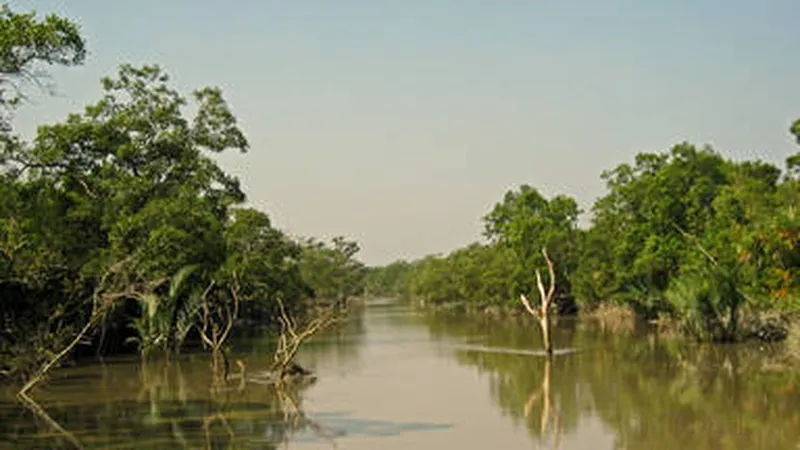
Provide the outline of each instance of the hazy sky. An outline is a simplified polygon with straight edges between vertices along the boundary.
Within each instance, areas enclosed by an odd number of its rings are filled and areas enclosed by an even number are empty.
[[[187,91],[208,84],[221,86],[251,141],[251,153],[221,157],[224,166],[239,176],[253,205],[268,213],[277,225],[293,235],[348,236],[362,243],[362,259],[371,265],[450,250],[480,238],[481,218],[507,189],[527,182],[547,194],[562,193],[574,196],[585,210],[605,190],[598,174],[644,151],[661,151],[682,140],[711,145],[733,158],[760,158],[780,163],[797,150],[787,134],[790,122],[800,115],[799,0],[544,1],[430,0],[154,1],[63,0],[59,1],[11,1],[13,8],[61,13],[81,23],[91,50],[85,67],[53,71],[59,97],[40,97],[17,115],[17,128],[29,136],[37,123],[57,121],[99,97],[99,77],[114,73],[119,63],[159,63],[172,75],[177,86]]]

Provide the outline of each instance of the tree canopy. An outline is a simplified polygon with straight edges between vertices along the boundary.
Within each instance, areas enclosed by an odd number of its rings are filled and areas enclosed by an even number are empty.
[[[45,65],[72,66],[82,64],[86,55],[86,43],[77,24],[70,20],[51,13],[40,20],[34,12],[26,13],[14,12],[6,3],[0,6],[0,106],[4,111],[0,118],[0,126],[5,131],[9,131],[9,114],[25,97],[24,87],[28,84],[44,86],[43,81],[47,74],[40,66]]]
[[[219,87],[202,87],[186,96],[173,87],[166,71],[158,65],[134,66],[122,63],[116,76],[102,78],[102,98],[58,123],[41,125],[30,143],[8,132],[0,148],[0,305],[0,375],[24,379],[85,326],[98,322],[100,331],[85,338],[97,352],[138,351],[144,356],[155,350],[178,351],[186,339],[198,339],[217,350],[234,325],[244,319],[267,326],[276,324],[279,300],[293,313],[302,314],[316,295],[341,301],[360,292],[363,269],[356,259],[358,244],[339,237],[331,245],[294,240],[273,226],[267,214],[244,205],[246,197],[238,179],[221,168],[214,156],[226,151],[247,152],[250,145]],[[0,12],[0,82],[10,84],[17,77],[32,77],[37,62],[65,65],[79,64],[85,56],[85,44],[76,24],[52,14],[39,22],[33,14],[18,14],[5,7]],[[21,94],[2,91],[2,105],[16,106]]]
[[[556,195],[548,199],[535,188],[525,184],[509,191],[484,217],[486,244],[471,244],[444,256],[430,256],[414,262],[398,261],[385,268],[372,269],[371,280],[389,276],[403,282],[388,289],[433,304],[457,305],[473,310],[495,305],[522,310],[515,300],[521,293],[535,298],[534,272],[543,268],[541,249],[546,247],[555,264],[561,312],[568,311],[573,300],[580,309],[591,310],[603,303],[628,307],[649,318],[667,318],[676,321],[681,329],[701,339],[736,339],[748,333],[759,334],[758,327],[746,327],[744,322],[758,322],[760,317],[797,311],[800,306],[800,218],[797,213],[800,199],[800,152],[786,158],[785,170],[765,161],[732,161],[713,149],[682,142],[663,152],[638,154],[632,163],[623,163],[601,174],[608,192],[592,204],[590,225],[585,229],[577,228],[578,204],[568,196]],[[800,141],[800,119],[792,124],[789,131]]]

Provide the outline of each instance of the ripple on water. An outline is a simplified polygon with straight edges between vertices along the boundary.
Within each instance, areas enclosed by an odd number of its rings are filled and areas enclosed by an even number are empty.
[[[547,352],[542,349],[530,350],[532,349],[525,349],[501,347],[495,347],[479,345],[459,344],[455,344],[450,346],[457,350],[473,351],[489,353],[508,354],[535,356],[547,356]],[[563,355],[575,353],[580,350],[576,348],[564,348],[560,349],[554,349],[552,353],[554,355]]]

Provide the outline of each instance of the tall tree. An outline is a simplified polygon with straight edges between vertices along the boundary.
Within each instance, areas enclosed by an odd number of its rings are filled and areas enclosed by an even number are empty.
[[[0,107],[4,110],[0,118],[0,127],[7,132],[9,128],[9,114],[25,97],[24,84],[33,84],[44,87],[45,72],[40,68],[41,64],[68,66],[82,64],[86,55],[85,41],[78,26],[71,20],[52,14],[48,15],[42,19],[37,18],[35,12],[23,13],[14,12],[6,3],[0,6]]]
[[[20,338],[51,317],[62,317],[71,326],[88,321],[105,320],[108,311],[121,302],[137,302],[147,322],[139,343],[166,343],[165,326],[155,326],[159,317],[172,317],[181,295],[167,295],[171,281],[187,266],[199,267],[193,279],[212,279],[226,259],[225,229],[230,207],[245,200],[237,179],[223,172],[211,155],[229,149],[247,151],[248,144],[218,89],[206,88],[194,92],[197,114],[190,120],[183,115],[186,100],[168,84],[169,78],[158,66],[135,67],[123,64],[117,77],[103,79],[105,94],[99,102],[57,124],[41,126],[33,145],[9,145],[3,165],[11,194],[0,238],[0,248],[4,248],[5,270],[0,276],[0,290],[20,299],[4,311],[4,321],[10,317],[29,316],[31,323],[20,322],[4,331],[4,345],[24,345],[35,340]],[[42,328],[37,335],[46,340],[68,329],[57,322]],[[33,353],[45,354],[45,347]]]
[[[317,298],[327,300],[333,300],[343,302],[349,298],[362,292],[367,271],[366,267],[355,257],[360,249],[358,244],[341,236],[333,237],[330,244],[312,238],[305,240],[300,258],[300,265],[303,276],[311,285]]]
[[[518,190],[507,191],[502,202],[497,203],[489,214],[484,216],[485,234],[492,241],[510,248],[516,255],[520,263],[520,272],[516,275],[518,292],[529,296],[535,293],[536,280],[534,275],[537,269],[546,267],[546,262],[541,251],[545,247],[557,268],[555,272],[558,289],[556,295],[562,297],[567,296],[569,292],[569,275],[576,264],[577,220],[580,211],[574,199],[561,195],[555,196],[549,200],[542,196],[539,191],[528,185],[521,185]]]

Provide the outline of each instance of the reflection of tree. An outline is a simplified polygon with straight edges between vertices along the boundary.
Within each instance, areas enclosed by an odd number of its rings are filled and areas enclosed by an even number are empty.
[[[302,392],[309,384],[293,384],[280,387],[262,384],[268,377],[276,339],[260,333],[239,340],[228,380],[210,369],[208,354],[188,353],[168,364],[162,361],[147,361],[141,365],[126,361],[111,361],[107,364],[89,366],[62,372],[71,383],[55,382],[36,392],[41,404],[32,404],[22,415],[17,401],[4,401],[0,395],[0,438],[13,439],[14,448],[76,447],[68,441],[90,440],[93,445],[109,446],[135,443],[138,448],[181,447],[200,448],[235,447],[254,442],[262,448],[272,448],[300,433],[310,433],[320,439],[330,441],[331,433],[323,429],[302,410]],[[304,345],[298,356],[315,365],[324,359],[350,360],[358,357],[359,342],[363,340],[365,333],[363,306],[354,301],[346,318]]]
[[[477,367],[479,372],[489,374],[490,393],[505,414],[517,423],[524,423],[531,435],[543,441],[553,440],[556,445],[561,434],[575,430],[578,426],[584,399],[578,397],[578,393],[574,386],[577,367],[574,363],[576,355],[562,355],[554,356],[551,362],[544,356],[493,353],[488,350],[458,350],[456,358],[460,363]]]
[[[283,412],[283,420],[287,427],[291,432],[286,434],[283,442],[288,449],[289,445],[289,438],[294,434],[305,429],[310,429],[316,436],[329,442],[333,449],[337,447],[334,439],[335,433],[326,429],[308,417],[302,407],[296,390],[281,384],[274,386],[279,397]]]
[[[800,437],[800,407],[797,388],[800,377],[796,371],[785,368],[767,372],[765,368],[776,361],[757,348],[725,346],[691,346],[660,342],[654,339],[647,343],[623,344],[627,348],[615,355],[615,351],[607,352],[604,358],[598,358],[583,371],[584,379],[596,401],[596,414],[617,431],[617,442],[619,447],[660,449],[683,448],[794,448]]]
[[[83,447],[73,433],[62,427],[60,423],[52,418],[45,409],[40,406],[32,397],[23,394],[18,396],[19,401],[48,427],[56,432],[59,438],[62,438],[68,442],[71,447],[79,449]]]
[[[47,415],[38,414],[40,418],[48,417],[53,422],[45,422],[20,415],[18,410],[0,402],[0,435],[14,438],[15,448],[74,448],[82,443],[88,447],[112,447],[118,445],[134,445],[139,448],[236,448],[254,443],[260,448],[273,448],[300,433],[311,433],[320,439],[330,440],[332,435],[317,424],[303,409],[302,393],[306,386],[299,384],[277,386],[259,384],[257,376],[244,381],[233,379],[224,387],[217,386],[208,365],[208,359],[189,356],[178,363],[167,364],[152,360],[131,374],[132,365],[125,364],[113,365],[99,375],[112,377],[117,389],[68,398],[40,392]],[[256,364],[250,369],[255,373],[264,371]],[[86,380],[81,379],[80,384],[85,392]],[[50,433],[52,429],[61,430],[58,435]],[[54,402],[47,398],[60,398]],[[101,386],[107,380],[99,380]]]
[[[540,436],[545,437],[548,432],[548,425],[553,424],[555,437],[554,447],[558,448],[561,434],[561,429],[559,421],[560,417],[557,408],[552,404],[552,400],[550,388],[551,370],[552,362],[550,358],[546,358],[544,371],[541,388],[532,392],[524,407],[524,415],[525,419],[529,418],[535,405],[540,404],[541,407],[539,415],[540,421]]]
[[[534,349],[543,347],[541,332],[538,331],[536,322],[526,315],[506,318],[501,321],[493,318],[479,316],[455,314],[451,315],[420,315],[416,320],[428,327],[428,331],[432,339],[438,341],[447,341],[456,338],[460,340],[474,341],[478,338],[482,344],[489,346]],[[574,340],[577,321],[571,317],[553,317],[552,322],[552,338],[554,347],[560,349],[569,349],[575,346]]]
[[[629,449],[718,448],[793,448],[800,439],[800,371],[782,365],[779,355],[757,347],[700,345],[661,339],[655,335],[639,333],[622,335],[602,331],[599,327],[583,324],[570,330],[571,337],[560,337],[578,349],[578,353],[556,356],[549,368],[545,357],[492,352],[492,347],[537,349],[535,326],[485,325],[479,322],[430,319],[431,334],[444,338],[482,336],[483,350],[456,350],[456,360],[488,376],[491,395],[502,411],[514,421],[524,423],[532,436],[543,443],[578,432],[584,419],[597,418],[616,431],[616,447]],[[554,329],[556,335],[564,330]]]

